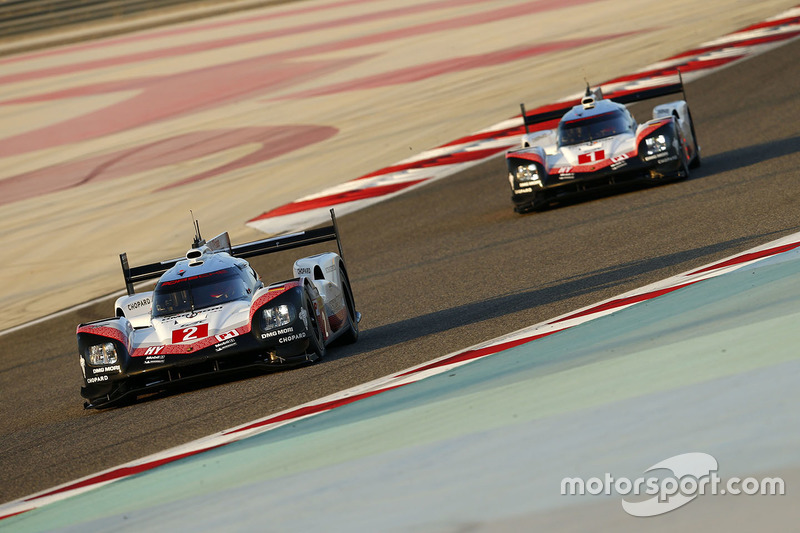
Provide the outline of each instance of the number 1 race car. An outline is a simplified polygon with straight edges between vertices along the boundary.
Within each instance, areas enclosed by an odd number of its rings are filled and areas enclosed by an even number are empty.
[[[591,90],[588,86],[580,104],[529,116],[521,105],[526,133],[522,138],[522,148],[507,152],[506,158],[515,211],[521,213],[544,208],[561,201],[635,183],[652,184],[688,178],[689,169],[700,165],[700,153],[689,108],[684,99],[656,106],[653,110],[653,120],[638,125],[625,104],[684,91],[682,81],[676,84],[623,94],[605,100],[600,89]],[[560,118],[556,129],[528,132],[528,125],[554,121]]]
[[[234,369],[285,367],[315,361],[324,356],[328,345],[336,339],[350,344],[358,339],[360,315],[357,311],[342,255],[335,215],[331,209],[332,225],[318,229],[232,246],[226,232],[207,242],[200,238],[199,227],[195,222],[196,237],[185,257],[136,267],[129,267],[126,254],[119,255],[128,295],[116,299],[116,317],[78,325],[77,339],[83,376],[82,396],[87,399],[86,408],[108,407],[142,393],[161,391],[177,384]],[[327,252],[297,260],[293,267],[294,278],[265,286],[245,258],[335,240],[340,253]],[[135,294],[134,282],[159,278],[154,290]]]

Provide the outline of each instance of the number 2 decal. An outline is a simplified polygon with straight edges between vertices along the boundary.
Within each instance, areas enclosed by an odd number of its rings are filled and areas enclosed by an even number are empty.
[[[196,335],[198,327],[188,327],[190,328],[185,328],[183,331],[184,334],[183,341],[195,340],[198,338]]]
[[[183,342],[187,342],[200,339],[208,336],[208,324],[198,324],[200,325],[187,327],[172,331],[172,344]]]

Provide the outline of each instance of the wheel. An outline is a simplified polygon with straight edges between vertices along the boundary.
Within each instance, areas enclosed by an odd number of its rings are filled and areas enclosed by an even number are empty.
[[[689,164],[689,168],[692,169],[700,167],[702,163],[701,158],[699,147],[695,139],[694,144],[695,157]]]
[[[344,268],[340,266],[340,277],[342,281],[342,288],[344,295],[345,304],[347,309],[347,317],[348,323],[345,331],[340,337],[342,344],[351,344],[357,342],[359,335],[359,314],[356,310],[354,299],[348,276]]]
[[[306,352],[312,362],[324,357],[326,353],[326,349],[321,328],[318,321],[315,309],[310,297],[306,294],[305,299],[305,308],[308,315],[309,325],[308,323],[309,345]]]
[[[679,142],[678,155],[680,162],[680,168],[676,177],[677,180],[684,180],[689,178],[690,171],[689,170],[689,164],[687,160],[687,153],[685,144],[676,122],[675,129],[675,134]]]
[[[693,139],[693,145],[695,157],[693,159],[689,164],[689,168],[692,169],[700,167],[702,163],[699,145],[698,145],[697,141],[697,137],[695,132],[694,125],[690,112],[689,111],[688,116],[690,123],[691,131]]]

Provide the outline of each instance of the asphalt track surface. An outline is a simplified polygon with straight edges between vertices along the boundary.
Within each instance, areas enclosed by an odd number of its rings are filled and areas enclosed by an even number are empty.
[[[288,371],[216,381],[205,387],[152,398],[116,410],[85,411],[82,404],[75,338],[76,324],[110,315],[113,301],[109,300],[0,337],[0,388],[3,400],[0,404],[0,502],[5,502],[364,382],[673,275],[800,230],[800,152],[799,40],[689,84],[686,88],[705,160],[688,181],[618,194],[526,216],[512,213],[503,159],[498,158],[427,187],[340,219],[345,256],[359,309],[363,313],[362,336],[357,344],[332,350],[322,363]],[[295,255],[292,251],[282,256],[258,258],[252,262],[265,280],[287,278]]]

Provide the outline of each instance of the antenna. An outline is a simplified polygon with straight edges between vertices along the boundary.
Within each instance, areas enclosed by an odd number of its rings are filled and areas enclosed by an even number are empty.
[[[527,123],[526,110],[524,104],[525,103],[520,103],[520,107],[525,131],[526,134],[529,134],[528,121]]]
[[[585,76],[584,79],[586,86],[585,96],[591,96],[592,94],[592,92],[588,81]]]
[[[688,101],[686,97],[686,94],[682,76],[682,72],[680,68],[676,68],[682,93],[684,101]]]
[[[200,232],[199,226],[199,222],[195,218],[193,214],[192,210],[190,210],[190,215],[192,219],[193,225],[195,231],[195,235],[194,240],[192,246],[193,248],[197,248],[205,244],[205,240],[202,239]]]

